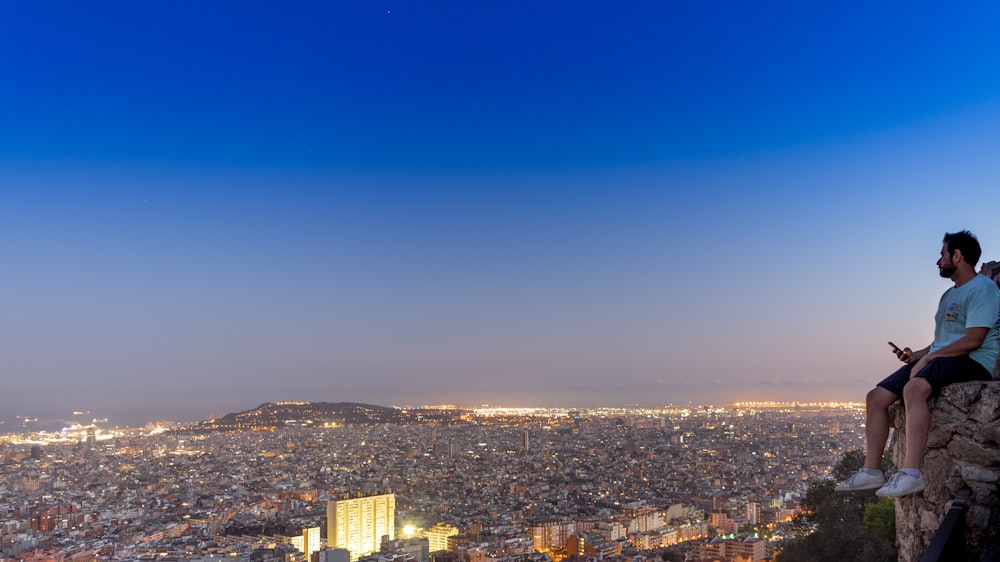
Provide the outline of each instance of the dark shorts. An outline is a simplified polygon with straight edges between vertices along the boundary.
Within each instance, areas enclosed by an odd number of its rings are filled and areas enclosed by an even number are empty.
[[[916,376],[927,380],[932,388],[932,395],[938,394],[941,388],[949,384],[961,382],[993,380],[991,373],[979,363],[967,356],[959,357],[940,357],[929,362]],[[877,384],[902,398],[904,385],[910,380],[911,365],[907,364]]]

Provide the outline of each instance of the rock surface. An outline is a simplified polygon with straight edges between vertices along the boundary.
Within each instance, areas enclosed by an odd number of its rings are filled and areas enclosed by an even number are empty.
[[[996,261],[982,263],[979,273],[984,275],[990,278],[1000,285],[1000,262]],[[994,380],[1000,380],[1000,361],[998,361],[994,374]]]
[[[964,487],[970,489],[969,508],[965,517],[967,546],[972,560],[1000,560],[1000,495],[997,490],[1000,479],[1000,381],[953,384],[945,387],[940,395],[931,401],[931,428],[928,438],[927,451],[921,468],[927,481],[924,492],[898,499],[895,503],[899,560],[903,562],[918,562],[932,539],[953,500]],[[905,451],[905,415],[901,404],[897,404],[890,412],[896,432],[890,445],[889,457],[897,467],[901,466]]]

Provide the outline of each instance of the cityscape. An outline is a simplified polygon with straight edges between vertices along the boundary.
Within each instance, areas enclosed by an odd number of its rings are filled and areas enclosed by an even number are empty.
[[[581,557],[641,561],[674,550],[686,560],[771,560],[784,541],[811,531],[797,519],[809,484],[825,478],[844,452],[863,446],[863,405],[847,403],[741,403],[723,406],[672,406],[655,409],[621,408],[578,409],[426,407],[430,420],[417,415],[393,423],[348,423],[272,417],[241,429],[218,429],[218,419],[195,424],[155,424],[142,428],[109,428],[102,420],[53,432],[12,431],[0,440],[0,492],[2,560],[30,562],[152,561],[317,562],[483,562],[518,561],[552,562]],[[243,414],[243,419],[263,419],[261,412],[319,410],[314,403],[270,403]],[[354,411],[379,412],[387,408],[352,404]]]

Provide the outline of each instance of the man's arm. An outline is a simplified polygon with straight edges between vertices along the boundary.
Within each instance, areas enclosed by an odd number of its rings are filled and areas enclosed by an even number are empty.
[[[990,328],[986,327],[976,327],[974,328],[967,328],[964,336],[958,340],[946,346],[931,353],[926,353],[921,356],[911,371],[911,379],[929,362],[938,357],[957,357],[966,355],[982,346],[988,333]],[[912,356],[916,357],[919,352],[915,352]]]

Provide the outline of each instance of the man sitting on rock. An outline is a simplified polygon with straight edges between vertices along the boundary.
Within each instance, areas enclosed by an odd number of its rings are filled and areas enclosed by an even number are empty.
[[[941,277],[950,278],[955,283],[941,297],[936,315],[934,341],[926,348],[914,352],[908,347],[901,349],[892,344],[894,352],[905,365],[877,385],[866,397],[866,454],[864,467],[834,488],[840,492],[877,489],[878,496],[898,497],[920,492],[926,485],[919,467],[924,454],[930,422],[928,399],[948,384],[978,380],[991,380],[1000,350],[998,331],[1000,327],[1000,290],[995,282],[987,277],[976,273],[975,266],[982,253],[977,239],[968,231],[945,234],[938,264]],[[889,407],[902,397],[905,409],[905,457],[902,468],[887,482],[880,468],[883,453],[889,433]]]

